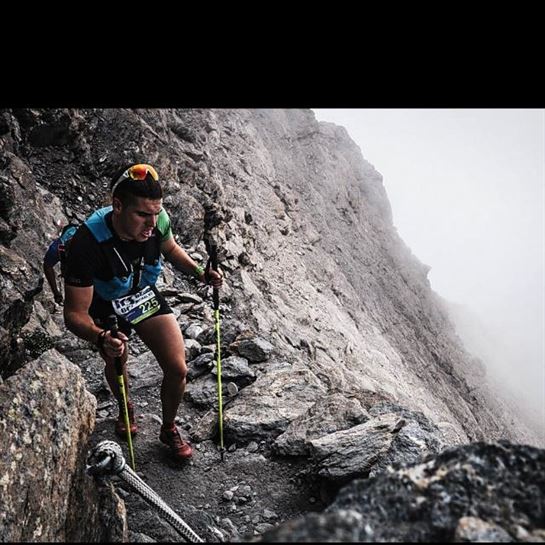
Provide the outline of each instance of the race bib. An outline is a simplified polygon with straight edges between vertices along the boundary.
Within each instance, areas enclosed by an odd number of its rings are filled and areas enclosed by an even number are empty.
[[[116,314],[132,324],[136,324],[156,313],[160,309],[160,304],[150,286],[147,286],[136,294],[126,296],[112,301],[113,308]]]

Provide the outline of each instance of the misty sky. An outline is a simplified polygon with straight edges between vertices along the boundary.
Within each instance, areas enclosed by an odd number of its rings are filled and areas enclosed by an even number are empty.
[[[448,300],[468,306],[490,330],[499,355],[496,362],[487,362],[487,366],[495,365],[512,387],[527,394],[545,416],[545,109],[314,109],[316,119],[344,126],[362,151],[363,157],[380,172],[392,207],[394,222],[400,235],[420,261],[431,266],[429,277],[433,289]]]

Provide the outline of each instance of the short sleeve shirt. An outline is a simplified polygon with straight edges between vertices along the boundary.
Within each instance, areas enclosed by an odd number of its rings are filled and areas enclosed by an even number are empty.
[[[92,287],[94,278],[107,280],[111,274],[107,259],[102,250],[101,245],[95,238],[87,226],[83,224],[73,237],[66,259],[65,284],[78,287]],[[115,247],[122,259],[130,263],[144,255],[144,245],[150,242],[126,241],[121,240],[115,233],[112,226],[111,212],[106,215],[105,220],[114,237]],[[164,208],[159,214],[153,236],[160,237],[160,243],[172,238],[172,233],[170,219]]]

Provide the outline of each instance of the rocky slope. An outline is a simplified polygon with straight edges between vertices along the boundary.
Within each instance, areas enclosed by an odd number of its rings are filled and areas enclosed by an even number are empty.
[[[219,210],[220,262],[227,278],[222,298],[224,381],[234,384],[225,397],[226,462],[218,464],[211,309],[206,290],[167,268],[160,284],[184,329],[191,376],[179,420],[199,449],[193,464],[183,469],[170,467],[157,440],[160,372],[148,351],[136,341],[131,343],[131,385],[143,430],[136,444],[141,475],[207,539],[244,539],[305,511],[323,509],[340,487],[355,477],[373,477],[393,462],[415,462],[450,445],[501,439],[537,445],[542,441],[491,395],[479,363],[465,352],[426,277],[427,268],[417,261],[395,231],[380,174],[366,162],[343,128],[316,121],[310,110],[119,110],[16,110],[0,114],[0,309],[1,375],[5,379],[49,347],[56,348],[79,367],[98,402],[98,420],[91,444],[110,437],[114,412],[95,350],[66,333],[47,287],[42,291],[41,258],[60,221],[81,220],[106,200],[109,173],[128,161],[152,163],[161,175],[167,195],[164,200],[180,242],[198,259],[206,259],[202,239],[204,206],[214,202]],[[125,491],[132,540],[176,540],[176,533],[159,521],[133,493]]]
[[[541,490],[544,486],[543,469],[545,462],[545,451],[525,446],[515,446],[499,442],[496,446],[476,443],[446,450],[439,456],[429,457],[419,464],[383,472],[374,479],[354,481],[345,487],[323,514],[314,514],[292,521],[277,529],[267,532],[262,541],[316,542],[333,541],[368,542],[501,542],[524,541],[543,542],[545,538],[543,504]]]

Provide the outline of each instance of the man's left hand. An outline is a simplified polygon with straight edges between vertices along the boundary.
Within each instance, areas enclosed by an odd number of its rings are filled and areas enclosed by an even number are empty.
[[[209,268],[206,272],[204,276],[204,280],[207,284],[211,285],[215,288],[221,287],[223,283],[223,275],[218,271],[212,270],[214,269]]]

